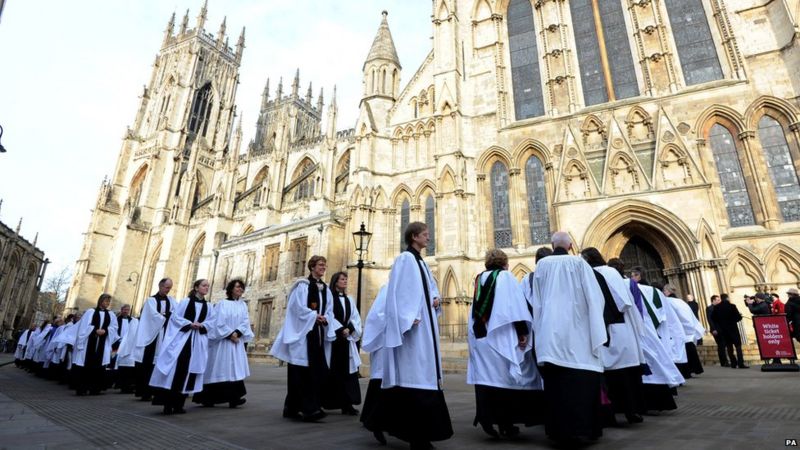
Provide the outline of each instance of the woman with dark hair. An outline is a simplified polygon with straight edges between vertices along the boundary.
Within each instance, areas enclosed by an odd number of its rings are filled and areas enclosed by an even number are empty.
[[[297,280],[290,289],[287,301],[286,316],[284,323],[270,351],[271,355],[288,363],[287,372],[287,393],[284,404],[283,417],[311,422],[324,418],[326,414],[322,409],[322,390],[326,381],[330,358],[330,348],[335,336],[328,324],[332,314],[330,291],[322,279],[327,268],[327,259],[321,256],[315,255],[308,260],[309,277]]]
[[[521,279],[520,286],[524,297],[528,303],[528,308],[532,314],[533,304],[533,285],[535,273],[536,272],[532,271]],[[553,250],[549,247],[540,247],[535,253],[534,259],[536,263],[553,254]]]
[[[328,384],[325,390],[323,404],[324,409],[341,409],[344,415],[358,415],[358,411],[353,406],[361,403],[361,394],[358,379],[358,369],[361,363],[357,343],[361,336],[361,319],[354,300],[348,296],[346,292],[348,280],[347,272],[337,272],[331,278],[329,286],[332,293],[332,307],[333,317],[329,326],[335,333],[336,337],[331,346],[330,368],[328,378]]]
[[[544,406],[543,381],[533,356],[532,317],[517,281],[508,270],[508,257],[500,249],[487,251],[485,262],[486,270],[476,277],[473,304],[468,323],[469,358],[467,372],[467,383],[475,386],[476,413],[473,425],[480,425],[486,433],[493,437],[513,437],[519,434],[519,428],[515,424],[530,426],[542,423],[541,412]],[[499,424],[499,432],[493,427]]]
[[[105,368],[110,364],[112,351],[110,346],[118,339],[116,315],[108,310],[111,302],[111,295],[103,293],[99,298],[96,307],[86,310],[77,326],[77,335],[74,350],[72,371],[77,395],[84,395],[88,392],[92,395],[96,395],[106,388],[105,373]]]
[[[220,403],[227,403],[231,409],[245,403],[246,390],[244,380],[250,374],[245,345],[254,338],[250,323],[247,303],[241,298],[247,287],[242,280],[234,279],[226,285],[226,299],[214,305],[215,319],[214,324],[208,331],[208,359],[202,392],[195,393],[193,401],[209,408]]]
[[[624,413],[629,423],[639,423],[643,421],[641,414],[645,412],[641,399],[643,395],[642,372],[641,367],[645,362],[643,351],[640,343],[642,331],[642,317],[638,313],[628,285],[622,277],[617,269],[609,266],[596,248],[590,247],[581,250],[581,255],[593,269],[605,300],[603,316],[607,332],[608,340],[604,346],[600,348],[604,369],[604,379],[611,405],[609,421],[615,423],[614,413]]]
[[[188,297],[180,302],[171,317],[163,341],[163,346],[155,361],[155,366],[149,383],[153,390],[153,405],[163,405],[164,415],[185,413],[184,406],[186,396],[202,390],[208,355],[208,330],[214,326],[215,312],[205,299],[209,289],[209,282],[205,278],[194,282]]]
[[[421,255],[421,251],[426,248],[430,240],[427,226],[419,221],[408,224],[403,236],[408,248],[395,259],[391,269],[383,311],[383,321],[368,345],[363,348],[370,353],[380,349],[383,367],[381,392],[380,419],[374,426],[364,422],[380,441],[380,432],[386,431],[391,435],[410,443],[412,448],[431,448],[431,441],[448,440],[453,434],[452,425],[442,389],[443,375],[439,350],[438,316],[440,309],[439,292],[431,272]]]

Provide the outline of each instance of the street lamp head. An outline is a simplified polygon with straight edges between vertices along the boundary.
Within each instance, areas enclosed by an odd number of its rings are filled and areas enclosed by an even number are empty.
[[[130,273],[126,281],[129,282],[133,282],[138,280],[138,278],[139,274],[135,271]]]
[[[371,232],[366,232],[365,225],[362,221],[359,231],[354,232],[353,235],[355,247],[355,251],[360,255],[366,252],[368,249],[372,234]]]

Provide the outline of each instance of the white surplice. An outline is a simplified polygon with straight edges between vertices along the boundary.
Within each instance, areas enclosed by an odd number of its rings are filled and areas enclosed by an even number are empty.
[[[45,352],[48,338],[53,327],[52,324],[48,324],[34,339],[33,346],[33,352],[30,359],[38,363],[43,363],[45,359]]]
[[[286,315],[283,326],[278,334],[270,351],[271,355],[280,360],[298,366],[308,367],[307,334],[314,328],[318,312],[308,307],[308,301],[309,279],[299,279],[292,286],[287,300]],[[331,294],[328,290],[324,312],[319,313],[326,317],[329,325],[322,327],[323,335],[323,347],[327,365],[330,366],[331,343],[336,337],[335,332],[330,325],[333,319]],[[323,290],[319,288],[319,307],[322,308],[322,300]]]
[[[70,369],[72,365],[72,352],[68,352],[70,345],[74,348],[77,338],[78,324],[71,322],[64,326],[64,331],[55,338],[56,344],[56,348],[53,357],[53,362],[56,363],[66,362],[66,368]]]
[[[27,344],[30,339],[30,337],[33,333],[33,331],[29,329],[23,332],[18,339],[16,350],[14,355],[15,359],[21,360],[24,359],[27,347]]]
[[[603,316],[604,304],[604,297],[591,267],[582,258],[577,256],[555,254],[538,261],[534,277],[533,302],[534,329],[536,354],[539,365],[550,363],[562,367],[599,372],[603,372],[603,362],[601,358],[601,349],[607,340],[607,334]]]
[[[155,365],[149,384],[153,387],[171,389],[177,367],[179,356],[188,340],[191,339],[191,354],[187,373],[195,375],[195,382],[193,388],[188,389],[185,382],[181,393],[188,394],[201,391],[204,383],[204,374],[207,368],[208,354],[208,336],[193,328],[186,331],[180,331],[184,327],[190,325],[194,322],[200,322],[206,330],[210,330],[214,327],[215,317],[215,311],[211,304],[206,301],[206,318],[201,322],[199,321],[203,308],[203,302],[193,300],[189,296],[180,302],[172,312],[169,323],[162,342],[161,349],[154,359]],[[188,306],[193,302],[195,310],[194,317],[188,319],[184,317]]]
[[[651,313],[645,310],[655,327],[658,335],[670,354],[673,362],[678,363],[683,363],[687,362],[687,358],[683,336],[683,330],[679,320],[673,309],[659,290],[647,285],[638,284],[642,294],[643,300],[650,309]]]
[[[594,267],[594,270],[603,276],[608,286],[618,310],[623,313],[624,323],[611,324],[608,326],[609,346],[601,349],[603,363],[606,370],[614,370],[638,366],[645,362],[643,351],[640,343],[642,332],[642,318],[634,303],[627,280],[623,279],[617,270],[606,265]]]
[[[385,284],[380,289],[366,317],[363,330],[362,341],[362,349],[370,354],[370,379],[382,379],[383,375],[383,331],[385,327],[385,311],[386,293],[389,286]]]
[[[92,320],[95,313],[95,308],[90,308],[84,312],[80,321],[77,325],[77,334],[73,353],[72,364],[83,367],[88,349],[89,336],[97,330],[92,324]],[[110,363],[112,343],[118,339],[118,326],[115,314],[107,309],[104,314],[102,311],[100,314],[99,328],[103,326],[106,313],[109,318],[109,325],[105,336],[103,358],[101,365],[106,366]]]
[[[424,260],[417,261],[414,255],[408,251],[404,251],[393,263],[386,291],[386,297],[383,307],[383,323],[381,329],[375,330],[375,334],[367,351],[382,350],[380,357],[382,365],[382,388],[387,389],[396,386],[427,390],[439,390],[439,382],[442,378],[438,323],[439,308],[434,308],[433,300],[439,296],[438,288],[430,270]],[[425,278],[429,291],[430,303],[426,303],[426,299],[420,267]]]
[[[65,329],[65,324],[60,326],[56,327],[52,334],[47,341],[45,345],[43,360],[44,367],[48,368],[53,361],[54,356],[57,345],[57,338],[63,333]]]
[[[495,282],[495,291],[491,314],[486,326],[487,336],[477,340],[473,330],[474,318],[470,311],[468,326],[469,357],[467,371],[467,383],[517,390],[543,390],[543,381],[531,353],[533,349],[532,317],[517,280],[508,270],[498,272]],[[529,331],[526,346],[520,349],[515,322],[523,322]],[[482,273],[479,282],[483,285],[491,274],[491,270]]]
[[[169,312],[174,315],[177,305],[175,299],[168,295],[166,300],[158,300],[154,297],[149,297],[145,302],[140,315],[134,347],[133,355],[135,362],[142,363],[144,356],[145,348],[155,340],[157,340],[155,351],[155,356],[160,352],[165,330],[164,325],[166,321],[165,313],[167,303],[170,307]],[[158,310],[159,305],[161,312]]]
[[[204,376],[205,384],[243,380],[250,375],[249,366],[244,343],[250,342],[255,338],[251,328],[247,303],[241,299],[236,300],[226,299],[214,304],[215,316],[214,326],[209,329],[208,360],[206,372]],[[237,343],[232,342],[229,338],[236,330],[241,334]]]
[[[705,333],[705,329],[696,317],[687,303],[681,299],[672,297],[666,297],[672,306],[682,326],[684,334],[684,343],[695,343],[700,339],[702,339]]]
[[[353,326],[353,330],[348,337],[349,345],[350,349],[349,354],[349,373],[353,373],[357,372],[361,364],[361,360],[357,344],[362,335],[362,329],[360,315],[355,301],[349,296],[341,297],[329,290],[328,295],[333,297],[335,302],[339,302],[343,311],[347,310],[344,301],[350,302],[351,314],[349,324]],[[332,306],[331,309],[331,323],[329,323],[329,329],[335,331],[342,327],[348,328],[348,324],[341,324],[335,318]]]
[[[131,321],[123,320],[123,330],[121,334],[120,343],[117,352],[116,365],[115,369],[122,367],[134,367],[136,362],[134,355],[135,346],[137,333],[139,324],[139,320],[135,318],[131,318]]]
[[[35,352],[36,344],[38,338],[42,332],[42,328],[38,327],[33,331],[31,332],[28,338],[25,348],[23,359],[28,360],[32,360],[33,356]]]
[[[676,387],[686,382],[673,361],[671,353],[663,340],[659,336],[655,324],[647,310],[645,297],[646,295],[643,290],[642,295],[643,308],[642,317],[642,347],[647,365],[651,371],[651,375],[644,375],[642,378],[644,384],[668,385],[670,387]],[[638,285],[640,292],[644,287],[652,296],[652,288],[644,285]]]

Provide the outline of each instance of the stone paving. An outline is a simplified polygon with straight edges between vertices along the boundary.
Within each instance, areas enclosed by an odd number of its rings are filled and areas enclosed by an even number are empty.
[[[285,368],[264,364],[252,364],[252,376],[247,381],[248,403],[235,411],[222,406],[210,409],[188,404],[188,414],[162,417],[159,408],[112,391],[97,397],[76,397],[64,387],[35,377],[11,365],[0,367],[0,448],[18,449],[49,448],[200,448],[306,449],[349,448],[377,449],[381,448],[354,418],[332,413],[320,424],[306,424],[287,421],[280,416],[285,392]],[[800,375],[796,373],[761,373],[756,366],[748,370],[708,367],[706,373],[690,380],[679,392],[677,411],[646,417],[644,424],[605,429],[603,438],[589,449],[648,448],[679,449],[762,448],[783,448],[785,439],[800,439]],[[435,444],[439,449],[486,448],[551,448],[541,426],[524,429],[519,439],[512,441],[493,441],[471,425],[474,412],[474,393],[464,382],[464,374],[448,374],[446,380],[445,391],[455,430],[455,438]],[[401,442],[389,438],[389,449],[406,448]],[[0,365],[9,359],[1,355]]]

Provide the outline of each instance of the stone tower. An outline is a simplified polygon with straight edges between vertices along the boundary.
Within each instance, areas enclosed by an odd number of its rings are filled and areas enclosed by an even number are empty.
[[[134,302],[152,288],[153,282],[147,274],[145,260],[154,247],[158,247],[156,258],[165,265],[181,260],[186,248],[186,229],[198,209],[214,200],[210,186],[222,183],[214,168],[239,151],[229,152],[235,113],[234,105],[244,41],[244,28],[234,49],[230,47],[224,19],[215,36],[206,31],[207,7],[205,3],[196,18],[194,28],[190,27],[188,9],[176,31],[175,14],[168,21],[161,47],[154,61],[152,75],[141,96],[141,102],[133,123],[126,132],[113,176],[103,182],[74,278],[67,306],[81,309],[92,304],[101,292],[114,292],[118,302]]]

